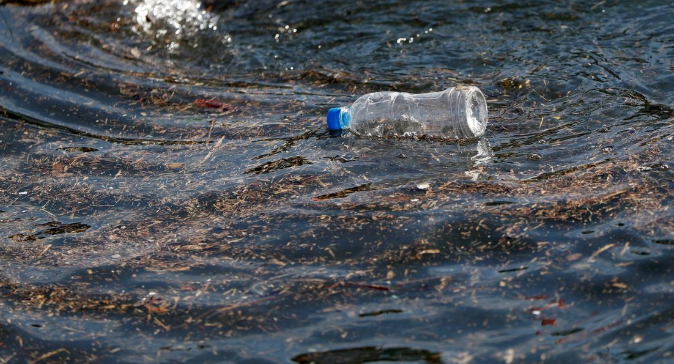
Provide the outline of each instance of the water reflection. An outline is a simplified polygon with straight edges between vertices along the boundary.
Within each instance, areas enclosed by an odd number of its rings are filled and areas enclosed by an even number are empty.
[[[202,8],[201,2],[194,0],[125,0],[123,5],[128,5],[135,6],[135,20],[137,24],[134,28],[135,31],[152,35],[157,39],[168,37],[174,37],[178,39],[195,35],[198,32],[206,30],[217,30],[217,23],[220,17]],[[169,48],[174,48],[180,45],[173,43],[168,45]],[[231,41],[231,38],[226,37],[226,40]]]
[[[475,165],[484,165],[490,163],[493,157],[493,152],[490,145],[489,140],[483,137],[478,140],[476,147],[477,153],[471,159]]]

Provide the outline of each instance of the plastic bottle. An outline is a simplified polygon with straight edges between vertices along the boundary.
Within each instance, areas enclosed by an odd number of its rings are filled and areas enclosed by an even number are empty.
[[[327,122],[330,130],[349,129],[360,136],[379,137],[406,136],[415,137],[425,136],[445,138],[475,138],[484,135],[488,117],[486,101],[484,95],[476,86],[458,86],[439,92],[420,94],[412,94],[400,92],[378,92],[364,95],[355,101],[351,107],[332,108],[328,111]]]

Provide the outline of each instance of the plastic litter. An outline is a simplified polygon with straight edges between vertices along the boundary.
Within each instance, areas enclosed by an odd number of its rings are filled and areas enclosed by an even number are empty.
[[[355,101],[351,107],[340,107],[330,109],[327,114],[327,123],[330,130],[348,129],[361,136],[374,137],[418,137],[425,136],[434,137],[467,139],[480,137],[485,133],[488,117],[487,105],[484,95],[476,86],[458,86],[439,92],[416,94],[397,92],[378,92],[364,95]]]

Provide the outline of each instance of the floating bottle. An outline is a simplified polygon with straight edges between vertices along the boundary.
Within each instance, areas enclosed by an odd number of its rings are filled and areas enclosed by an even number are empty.
[[[357,99],[351,107],[332,108],[328,111],[327,122],[330,130],[348,129],[361,136],[374,137],[417,137],[426,136],[430,137],[467,139],[480,137],[485,133],[488,117],[486,101],[482,92],[475,86],[457,86],[440,92],[413,94],[401,92],[377,92],[364,95]]]

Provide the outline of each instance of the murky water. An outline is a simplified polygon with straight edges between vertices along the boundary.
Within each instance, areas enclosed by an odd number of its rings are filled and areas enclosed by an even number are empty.
[[[13,0],[0,5],[0,358],[3,363],[374,363],[670,363],[674,361],[674,187],[672,167],[674,122],[674,6],[670,1],[356,1],[74,0],[46,3]],[[323,115],[329,107],[349,104],[363,93],[385,90],[429,93],[459,84],[477,85],[486,93],[491,120],[485,139],[468,141],[370,139],[329,134]]]

